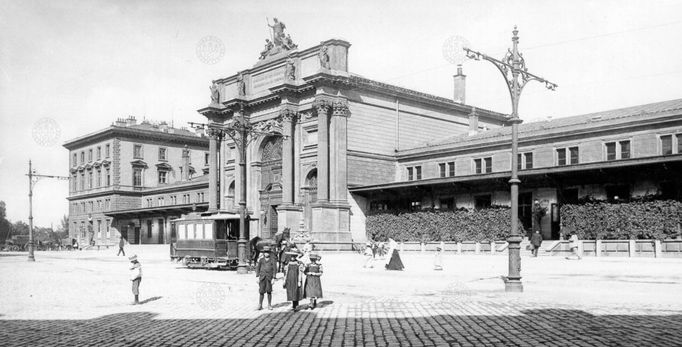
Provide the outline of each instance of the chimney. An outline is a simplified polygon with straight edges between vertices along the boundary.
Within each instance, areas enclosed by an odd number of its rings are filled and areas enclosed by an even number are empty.
[[[465,104],[465,97],[466,79],[466,75],[463,74],[462,70],[462,66],[460,63],[457,67],[457,74],[453,76],[454,84],[454,93],[453,100],[458,103]]]
[[[184,181],[188,181],[189,179],[189,161],[190,163],[189,150],[186,144],[182,151],[182,171],[181,176],[182,174],[181,180]]]
[[[472,107],[472,112],[468,115],[469,119],[469,128],[468,135],[474,135],[478,133],[478,115],[476,112],[476,107]]]
[[[127,126],[134,125],[136,124],[136,118],[133,116],[129,116],[126,120]]]

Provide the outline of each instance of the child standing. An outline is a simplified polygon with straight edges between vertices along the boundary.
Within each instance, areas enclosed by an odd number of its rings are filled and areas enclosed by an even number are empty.
[[[257,281],[259,285],[259,303],[258,310],[262,310],[262,305],[264,296],[267,292],[268,300],[268,309],[272,310],[271,300],[272,302],[272,285],[275,279],[277,268],[277,263],[271,256],[271,250],[269,246],[263,246],[263,257],[259,259],[256,268],[256,275],[258,279]]]
[[[286,252],[289,260],[285,268],[285,278],[284,287],[287,293],[287,301],[292,301],[292,307],[294,311],[296,311],[300,300],[304,298],[302,285],[303,279],[303,264],[297,260],[298,254],[297,252]]]
[[[304,293],[304,297],[310,298],[310,308],[313,309],[315,308],[317,303],[317,299],[323,297],[320,278],[323,272],[322,266],[318,261],[322,258],[316,254],[311,254],[310,257],[311,263],[306,266],[304,272],[306,276],[305,288]]]
[[[132,291],[134,296],[134,300],[133,305],[137,305],[140,304],[139,299],[139,287],[141,282],[142,276],[142,272],[141,265],[137,259],[137,255],[132,255],[129,259],[131,263],[130,270],[130,279],[132,282]]]

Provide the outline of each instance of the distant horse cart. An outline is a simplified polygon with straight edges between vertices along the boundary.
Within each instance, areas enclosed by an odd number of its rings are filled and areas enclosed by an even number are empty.
[[[170,258],[190,268],[221,269],[236,269],[239,262],[238,255],[239,223],[239,215],[231,214],[219,214],[203,216],[199,214],[193,213],[171,221],[171,233],[176,236],[171,241]],[[247,243],[245,251],[248,260],[250,251]],[[247,221],[246,236],[247,241],[249,232]]]

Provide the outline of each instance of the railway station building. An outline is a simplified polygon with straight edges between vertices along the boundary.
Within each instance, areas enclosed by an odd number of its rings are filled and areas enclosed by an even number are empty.
[[[87,228],[88,219],[111,221],[111,226],[132,241],[168,243],[171,237],[167,221],[191,211],[237,215],[240,193],[240,149],[229,129],[236,119],[246,120],[252,127],[245,150],[246,196],[250,236],[270,237],[284,227],[310,232],[314,243],[323,249],[349,248],[351,242],[365,242],[365,216],[373,210],[481,208],[510,204],[508,183],[511,167],[510,124],[507,115],[465,104],[465,76],[460,69],[453,79],[453,98],[440,97],[372,80],[349,71],[348,52],[352,44],[338,38],[301,50],[288,40],[266,48],[253,66],[226,76],[215,76],[209,103],[198,109],[197,121],[206,123],[210,131],[196,133],[185,130],[173,132],[117,125],[65,144],[73,159],[70,221],[76,234]],[[612,200],[654,194],[679,199],[682,180],[682,99],[563,118],[522,124],[519,128],[520,178],[519,214],[525,227],[530,230],[532,205],[541,204],[550,211],[540,222],[545,239],[558,239],[561,205],[587,196]],[[89,189],[91,172],[111,167],[111,185]],[[82,155],[109,142],[114,156],[84,162]],[[106,212],[91,214],[90,202],[111,198]],[[193,176],[184,161],[182,151],[188,149]],[[167,146],[168,160],[161,161],[158,150]],[[144,158],[135,158],[137,144],[143,147]],[[143,132],[156,135],[150,141],[136,134]],[[143,168],[143,181],[135,181],[138,168]],[[160,177],[162,170],[167,172],[165,182]]]

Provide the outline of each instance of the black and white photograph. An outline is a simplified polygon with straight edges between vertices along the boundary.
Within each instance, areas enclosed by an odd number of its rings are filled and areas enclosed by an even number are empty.
[[[596,0],[552,1],[225,0],[0,0],[0,346],[682,346],[682,1]]]

